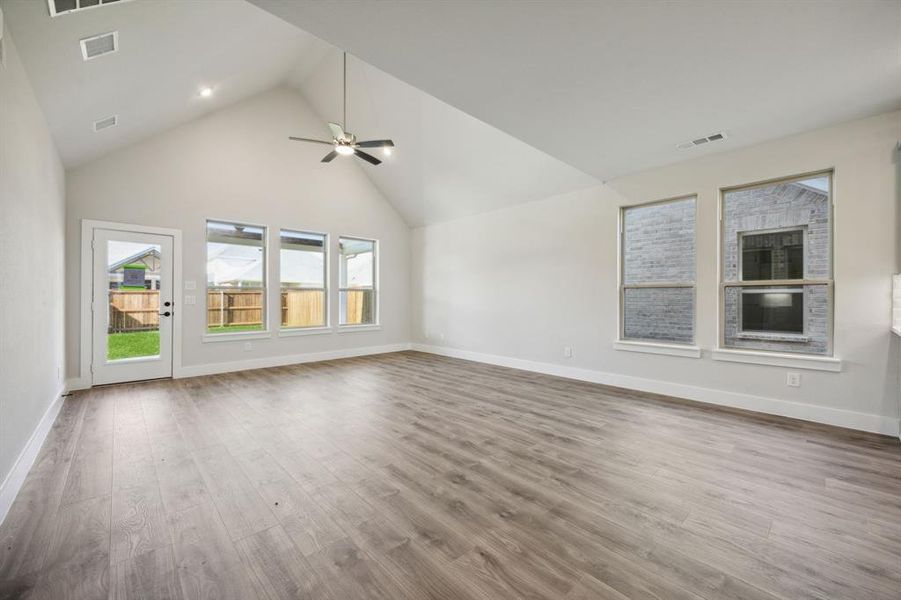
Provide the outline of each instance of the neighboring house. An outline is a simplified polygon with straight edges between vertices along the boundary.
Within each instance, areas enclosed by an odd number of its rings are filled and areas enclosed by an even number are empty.
[[[724,195],[723,218],[723,275],[726,282],[755,281],[786,282],[767,287],[730,287],[725,290],[724,346],[736,348],[817,354],[828,354],[831,323],[830,287],[823,285],[803,285],[802,280],[831,280],[829,187],[827,177],[817,177],[809,180],[777,183],[729,191]]]
[[[263,253],[261,247],[253,246],[245,246],[229,243],[208,242],[207,247],[207,273],[208,285],[212,287],[243,287],[258,288],[262,286],[263,274]]]
[[[154,248],[149,248],[118,261],[110,266],[108,270],[109,276],[109,289],[137,289],[158,290],[160,283],[160,252]]]

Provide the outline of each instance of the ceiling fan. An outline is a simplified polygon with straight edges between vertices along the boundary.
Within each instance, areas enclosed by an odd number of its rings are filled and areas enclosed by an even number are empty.
[[[345,131],[347,106],[347,56],[345,51],[343,57],[343,125],[335,123],[327,123],[333,135],[332,141],[321,140],[308,138],[289,136],[289,140],[329,145],[333,146],[333,150],[320,161],[324,163],[330,162],[339,155],[354,155],[374,165],[381,164],[381,160],[359,149],[362,148],[381,148],[386,155],[390,154],[394,145],[393,141],[389,139],[357,142],[355,134]]]

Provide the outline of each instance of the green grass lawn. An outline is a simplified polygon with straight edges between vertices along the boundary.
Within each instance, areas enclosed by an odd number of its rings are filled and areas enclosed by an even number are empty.
[[[159,354],[160,343],[158,331],[142,331],[138,332],[116,333],[108,335],[108,360],[114,360],[138,357],[155,356]],[[241,326],[210,327],[207,332],[212,334],[245,331],[262,330],[262,325],[246,325]]]
[[[152,356],[159,355],[160,343],[158,331],[140,331],[138,332],[116,333],[108,335],[108,360],[114,360],[137,357]]]

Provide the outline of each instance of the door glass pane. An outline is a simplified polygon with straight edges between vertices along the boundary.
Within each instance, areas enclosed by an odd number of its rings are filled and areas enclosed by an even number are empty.
[[[107,359],[111,361],[125,359],[160,356],[159,320],[159,293],[161,262],[160,257],[161,247],[156,244],[114,241],[109,241],[107,249],[108,299],[108,332]]]

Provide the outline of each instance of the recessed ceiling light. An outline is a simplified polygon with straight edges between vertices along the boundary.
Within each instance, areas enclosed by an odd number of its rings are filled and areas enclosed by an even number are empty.
[[[208,98],[212,96],[213,92],[213,88],[208,86],[207,86],[200,88],[200,96],[204,98]]]

